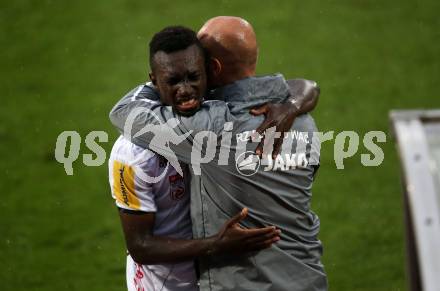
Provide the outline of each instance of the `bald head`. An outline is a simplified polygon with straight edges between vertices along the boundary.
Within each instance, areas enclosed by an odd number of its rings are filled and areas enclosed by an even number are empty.
[[[242,18],[229,16],[218,16],[208,20],[198,32],[198,37],[203,45],[209,52],[211,57],[219,61],[221,68],[220,76],[218,76],[221,80],[219,85],[223,85],[244,78],[255,75],[255,71],[258,54],[258,49],[255,32],[250,24]]]

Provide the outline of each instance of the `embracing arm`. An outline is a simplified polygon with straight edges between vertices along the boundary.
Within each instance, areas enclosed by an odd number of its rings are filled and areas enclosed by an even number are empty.
[[[297,109],[297,115],[307,113],[313,111],[317,105],[320,93],[320,89],[315,81],[308,80],[304,79],[288,79],[287,82],[289,86],[290,90],[290,95],[289,100]]]
[[[146,98],[138,98],[136,94],[137,90],[133,90],[120,100],[110,112],[109,116],[112,123],[126,139],[144,148],[148,148],[156,152],[169,159],[175,155],[181,161],[185,163],[190,163],[192,150],[194,141],[194,136],[201,131],[210,131],[214,133],[222,132],[225,122],[236,120],[231,114],[225,102],[221,101],[214,101],[204,102],[199,110],[193,116],[187,117],[177,115],[173,110],[171,106],[166,106],[156,101],[153,101]],[[139,87],[143,93],[149,90],[155,90],[145,85],[143,87]]]
[[[197,131],[207,130],[217,133],[221,131],[225,122],[234,121],[234,117],[230,113],[226,104],[221,101],[211,101],[204,103],[199,111],[191,117],[184,117],[176,115],[170,106],[163,106],[159,102],[150,100],[146,98],[138,98],[138,94],[147,95],[152,95],[154,90],[150,86],[143,85],[133,90],[117,103],[110,113],[110,119],[113,124],[127,139],[144,148],[148,147],[154,151],[161,152],[164,157],[171,158],[164,151],[175,154],[179,160],[185,163],[191,163],[192,139]],[[258,115],[264,114],[266,117],[264,122],[256,129],[261,134],[268,128],[275,126],[277,132],[283,133],[289,131],[295,118],[300,114],[310,111],[316,106],[319,94],[319,90],[315,82],[302,79],[287,80],[290,88],[290,98],[284,103],[268,103],[257,109],[252,110],[251,113]],[[157,144],[151,145],[152,139],[156,136],[170,136],[170,129],[179,136],[187,136],[176,144]],[[163,124],[160,128],[162,135],[158,132],[144,131],[145,126]],[[274,156],[278,153],[282,145],[282,137],[274,141]],[[172,119],[178,120],[178,125],[172,128],[166,125],[167,121]],[[262,151],[264,140],[262,140],[256,149],[257,153]]]
[[[272,227],[268,227],[256,229],[246,229],[242,228],[237,224],[247,216],[247,208],[226,222],[221,230],[214,236],[204,239],[178,239],[156,236],[151,235],[154,224],[155,214],[153,213],[129,211],[123,209],[119,209],[119,213],[125,237],[127,248],[134,261],[141,264],[157,264],[190,260],[201,256],[248,251],[256,251],[269,247],[273,243],[279,240],[279,231]]]
[[[261,134],[268,128],[272,126],[276,126],[276,128],[290,128],[295,118],[302,114],[310,112],[317,106],[320,93],[320,89],[314,81],[303,79],[289,79],[287,82],[289,86],[290,97],[285,102],[279,103],[268,103],[256,108],[252,109],[251,113],[255,115],[259,115],[263,114],[266,115],[266,119],[257,130]],[[283,126],[284,123],[289,126]]]
[[[290,131],[296,117],[311,111],[317,106],[320,90],[316,82],[304,79],[289,79],[287,82],[289,86],[290,97],[283,103],[268,103],[256,108],[252,109],[251,113],[255,115],[265,115],[265,119],[261,125],[256,130],[261,136],[268,128],[275,127],[276,132],[280,133],[280,138],[274,138],[272,155],[275,157],[281,150],[284,133]],[[264,139],[263,138],[255,150],[257,154],[261,155],[263,152]]]

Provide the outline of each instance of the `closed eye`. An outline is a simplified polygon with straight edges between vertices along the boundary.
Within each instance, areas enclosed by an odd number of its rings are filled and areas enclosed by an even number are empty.
[[[171,77],[167,79],[167,84],[170,85],[175,85],[180,82],[180,78],[176,77]]]
[[[188,79],[192,81],[196,81],[199,80],[200,76],[201,75],[197,72],[191,72],[190,74],[189,72]]]

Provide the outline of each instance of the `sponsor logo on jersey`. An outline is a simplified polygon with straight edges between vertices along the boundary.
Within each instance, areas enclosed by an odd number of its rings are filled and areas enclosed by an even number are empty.
[[[129,202],[126,185],[124,179],[124,174],[125,166],[122,166],[119,170],[119,180],[121,193],[123,198],[123,202],[128,206],[129,206]]]
[[[135,210],[140,208],[140,202],[135,192],[134,177],[134,169],[130,166],[122,163],[118,161],[113,161],[113,177],[114,181],[113,190],[117,200],[121,203]]]
[[[185,191],[185,185],[184,178],[180,175],[176,173],[175,175],[171,175],[169,176],[170,190],[170,195],[172,200],[180,200],[184,197]]]

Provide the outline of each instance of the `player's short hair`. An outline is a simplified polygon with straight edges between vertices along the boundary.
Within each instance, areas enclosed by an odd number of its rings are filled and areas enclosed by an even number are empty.
[[[154,56],[157,52],[162,51],[168,54],[174,52],[186,49],[187,48],[192,45],[199,47],[206,62],[207,58],[206,52],[198,38],[196,32],[189,28],[182,26],[168,26],[163,29],[155,34],[151,40],[149,44],[149,60],[151,69],[153,69],[153,60]]]

